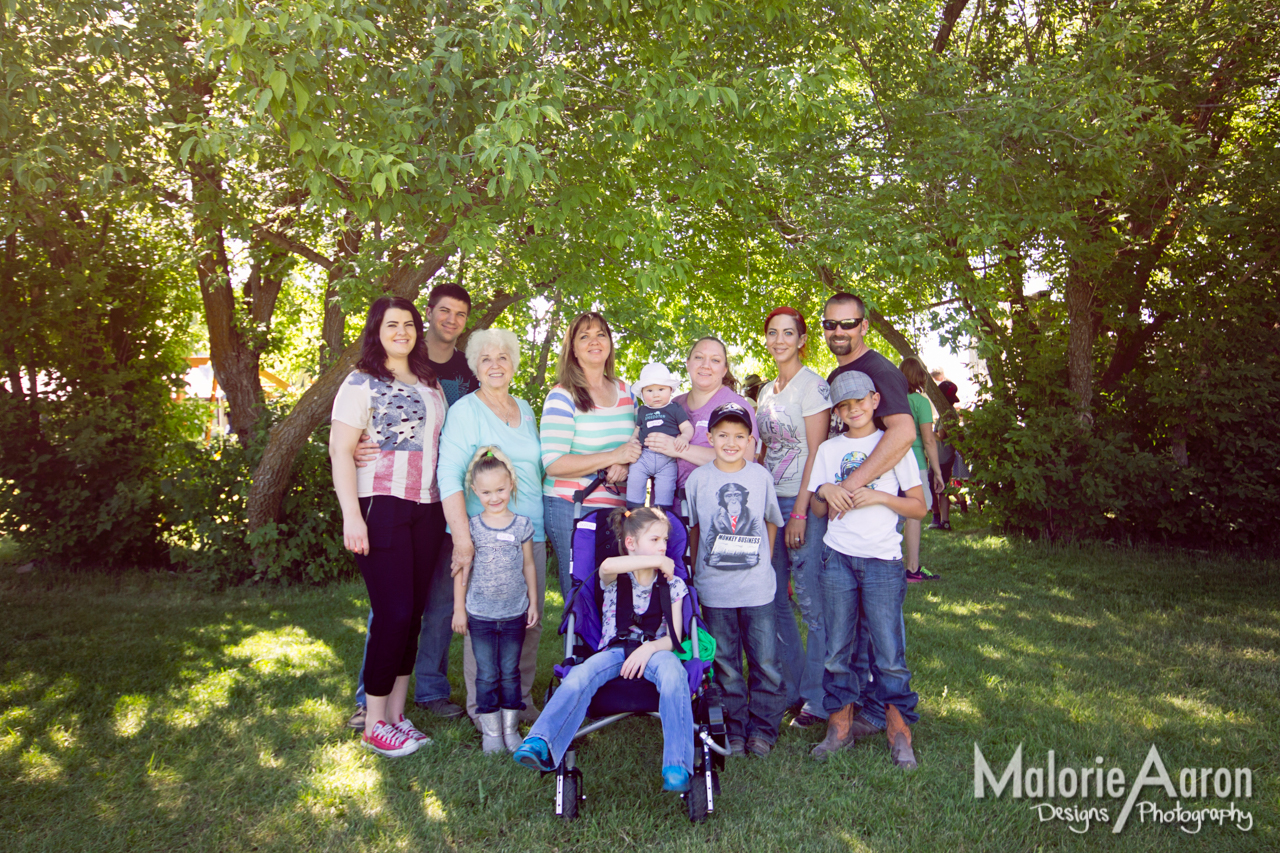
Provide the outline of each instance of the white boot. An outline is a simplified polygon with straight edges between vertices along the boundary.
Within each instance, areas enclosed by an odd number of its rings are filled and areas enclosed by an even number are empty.
[[[485,754],[491,754],[503,752],[506,748],[502,732],[502,721],[500,712],[496,711],[477,715],[482,735],[482,749]]]
[[[520,710],[504,709],[501,711],[502,727],[502,733],[507,751],[514,752],[521,744],[523,740],[518,726]]]

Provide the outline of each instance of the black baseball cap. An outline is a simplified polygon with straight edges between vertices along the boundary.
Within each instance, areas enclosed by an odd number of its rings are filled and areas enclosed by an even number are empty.
[[[708,420],[708,431],[714,429],[719,422],[728,419],[738,420],[750,430],[752,426],[751,416],[745,407],[739,404],[730,402],[719,406],[712,411]]]

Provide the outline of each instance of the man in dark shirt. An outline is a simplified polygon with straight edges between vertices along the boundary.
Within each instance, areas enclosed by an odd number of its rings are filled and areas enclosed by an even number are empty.
[[[449,644],[452,637],[453,586],[451,567],[453,554],[452,539],[446,536],[441,545],[422,620],[415,669],[415,705],[444,718],[460,717],[465,710],[449,700],[450,690],[447,674]],[[477,389],[479,384],[463,353],[456,349],[457,340],[465,329],[471,306],[470,294],[458,284],[448,283],[434,287],[428,296],[425,337],[429,356],[448,405]],[[348,721],[349,728],[364,728],[365,702],[362,664],[356,695],[356,711]],[[356,451],[356,465],[361,468],[378,457],[379,445],[363,435]]]
[[[870,456],[841,485],[851,493],[876,479],[891,468],[909,451],[915,436],[915,427],[908,400],[908,384],[902,372],[881,354],[869,348],[864,340],[868,326],[864,301],[856,295],[841,292],[833,295],[826,301],[822,323],[824,337],[829,349],[836,357],[839,366],[828,375],[828,384],[844,371],[857,370],[871,377],[881,398],[875,414],[876,426],[886,433]]]

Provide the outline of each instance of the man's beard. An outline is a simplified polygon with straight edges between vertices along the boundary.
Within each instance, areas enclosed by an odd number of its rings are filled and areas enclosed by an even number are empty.
[[[836,337],[827,339],[827,344],[830,350],[834,355],[839,356],[848,355],[852,350],[852,341],[851,337],[846,337],[842,340]]]

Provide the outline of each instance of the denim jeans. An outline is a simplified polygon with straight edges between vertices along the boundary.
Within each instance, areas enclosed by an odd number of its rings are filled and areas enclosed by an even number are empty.
[[[468,614],[468,629],[476,662],[476,697],[478,714],[491,713],[500,709],[523,710],[519,663],[526,627],[527,614],[504,620],[486,620]]]
[[[547,540],[554,552],[557,560],[559,584],[566,605],[572,588],[570,571],[571,559],[570,555],[573,527],[573,502],[559,497],[544,495],[544,524]]]
[[[885,727],[885,706],[895,705],[908,725],[918,721],[916,710],[918,695],[910,689],[910,673],[905,662],[905,634],[902,610],[906,592],[905,568],[902,561],[851,557],[826,546],[822,576],[827,649],[824,679],[824,706],[830,713],[850,703],[861,703],[861,715],[880,728]],[[869,653],[870,685],[860,671],[860,658]]]
[[[786,709],[786,698],[783,692],[780,669],[777,659],[777,638],[774,603],[755,607],[725,608],[703,606],[703,614],[709,633],[716,639],[717,647],[714,665],[714,678],[722,693],[727,732],[730,737],[759,737],[772,744],[776,742],[782,717]],[[743,678],[742,657],[745,650],[748,664],[748,679]]]
[[[453,582],[450,571],[453,550],[451,537],[446,535],[442,539],[427,594],[427,600],[422,615],[414,670],[415,684],[413,701],[421,703],[450,698],[450,689],[447,672],[449,645],[453,635],[451,624],[453,609]],[[364,669],[368,650],[368,634],[366,634],[365,656],[362,660],[355,700],[360,707],[365,705]],[[372,625],[373,613],[371,608],[368,621]]]
[[[826,518],[810,514],[805,531],[805,542],[800,548],[792,549],[786,546],[785,529],[780,528],[776,537],[772,563],[776,572],[775,617],[778,629],[778,655],[787,707],[803,701],[803,710],[824,719],[828,715],[822,704],[823,694],[822,681],[825,658],[825,638],[819,589],[823,540],[826,529]],[[801,641],[788,593],[789,579],[794,587],[794,599],[807,630],[807,647]],[[778,497],[778,503],[784,520],[789,520],[796,497]]]
[[[528,736],[541,738],[547,743],[554,763],[559,764],[585,718],[592,698],[600,687],[620,674],[626,656],[623,648],[615,646],[601,651],[574,667],[547,703]],[[692,773],[694,749],[691,697],[686,670],[671,651],[658,651],[651,656],[642,676],[655,685],[660,693],[659,713],[663,732],[663,766],[678,766]]]

